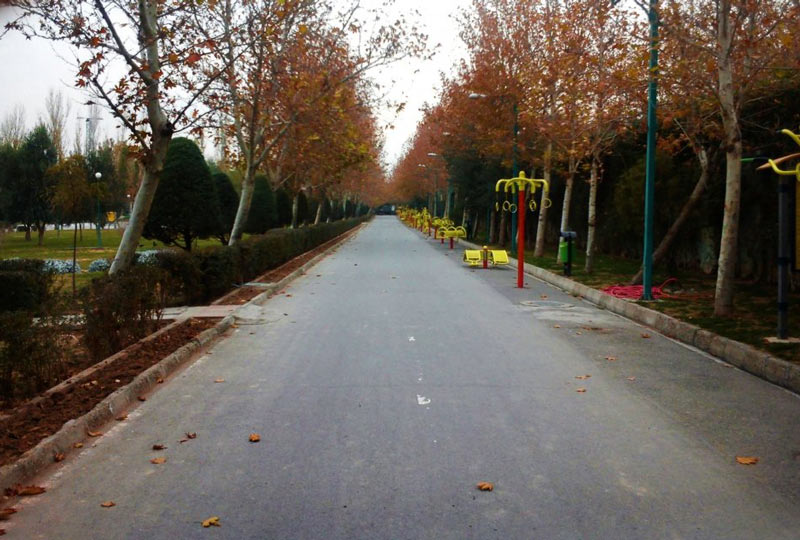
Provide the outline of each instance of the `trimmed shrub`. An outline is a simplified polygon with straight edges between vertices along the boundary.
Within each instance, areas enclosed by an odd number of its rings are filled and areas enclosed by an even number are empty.
[[[75,262],[73,267],[73,260],[44,259],[44,271],[59,274],[80,273],[81,269],[79,263]]]
[[[270,186],[267,177],[263,175],[257,175],[254,179],[254,187],[250,210],[245,227],[245,232],[252,234],[262,234],[277,224],[277,215],[275,195]]]
[[[165,285],[167,275],[164,270],[147,266],[135,266],[130,269],[119,273],[94,279],[89,286],[83,290],[81,300],[85,321],[85,341],[92,359],[100,360],[120,350],[154,331],[158,328],[165,303]]]
[[[180,249],[165,249],[157,252],[155,256],[157,266],[165,271],[169,277],[166,283],[167,291],[167,305],[175,305],[201,303],[206,296],[203,287],[203,276],[198,263],[198,257]]]
[[[94,259],[90,264],[88,268],[88,272],[99,272],[104,271],[102,272],[108,271],[110,267],[110,263],[108,259]]]
[[[38,311],[40,306],[48,300],[50,291],[54,281],[52,273],[46,270],[44,261],[35,259],[16,259],[0,260],[0,312],[25,310],[34,312]]]

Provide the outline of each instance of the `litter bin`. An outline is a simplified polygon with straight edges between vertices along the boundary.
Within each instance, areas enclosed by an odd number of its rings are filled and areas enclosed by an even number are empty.
[[[560,231],[559,251],[558,253],[559,259],[564,263],[564,276],[571,276],[572,263],[574,256],[574,240],[578,237],[575,231]]]

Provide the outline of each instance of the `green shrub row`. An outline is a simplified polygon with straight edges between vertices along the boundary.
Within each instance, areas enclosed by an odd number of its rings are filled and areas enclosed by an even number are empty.
[[[294,229],[273,229],[262,235],[251,236],[234,246],[218,246],[191,253],[176,249],[162,250],[157,254],[158,266],[169,274],[169,303],[203,304],[222,295],[237,285],[251,280],[301,254],[316,247],[353,228],[368,218],[362,217]]]

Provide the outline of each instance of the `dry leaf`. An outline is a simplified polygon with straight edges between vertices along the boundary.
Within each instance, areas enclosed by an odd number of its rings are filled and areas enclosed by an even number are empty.
[[[102,435],[104,433],[97,431],[87,431],[87,435],[90,437],[98,437]]]
[[[168,460],[164,457],[156,457],[158,458],[154,458],[150,459],[150,462],[153,464],[159,465],[164,463]]]
[[[616,361],[617,359],[617,357],[613,356],[607,356],[606,355],[605,360],[610,361]]]
[[[164,378],[162,377],[158,377],[156,381],[158,385],[159,384],[162,384],[164,382]],[[141,398],[139,399],[143,401]]]
[[[45,487],[29,485],[31,486],[25,486],[17,485],[14,489],[16,495],[21,496],[33,496],[38,495],[46,491]]]
[[[5,535],[6,533],[5,529],[0,529],[0,536]]]
[[[584,380],[589,378],[592,376],[589,374],[585,374],[587,375],[576,376],[575,379],[582,380]]]
[[[292,297],[292,294],[287,294],[284,296],[288,297]]]
[[[115,506],[117,505],[112,501],[109,500],[109,501],[102,502],[100,505],[101,507],[108,508]]]
[[[641,337],[645,339],[649,339],[651,337],[650,334],[644,333],[643,334],[642,332]]]
[[[544,294],[543,294],[539,297],[542,299],[547,299],[548,297],[548,295]]]
[[[627,380],[630,381],[635,381],[636,379],[636,377],[634,376],[630,376],[632,377],[627,377]]]
[[[179,443],[183,443],[189,440],[194,439],[198,436],[195,432],[186,432],[185,434],[185,438],[180,440]]]
[[[167,449],[167,447],[165,445],[161,444],[155,444],[152,446],[152,450],[158,451]]]
[[[1,510],[0,511],[0,520],[9,520],[11,515],[15,514],[17,511],[15,508],[11,507],[7,508],[5,508]]]
[[[124,414],[119,416],[114,420],[119,421],[123,421],[127,419],[128,417],[128,415],[126,414]]]
[[[259,435],[255,433],[251,433],[249,437],[249,441],[252,442],[258,442],[261,440]]]
[[[79,449],[83,447],[84,446],[83,443],[79,442],[77,442],[73,444],[73,448]]]
[[[214,383],[221,383],[225,382],[225,379],[223,378],[219,378],[214,380]]]
[[[578,335],[582,335],[582,332],[578,331],[574,334]]]
[[[746,456],[738,456],[737,455],[736,460],[739,464],[746,465],[754,465],[758,463],[759,459],[758,457]]]
[[[477,484],[477,488],[482,491],[493,491],[493,483],[489,482],[480,482]]]
[[[54,456],[54,461],[56,462],[60,462],[64,460],[65,458],[65,453],[55,453]]]
[[[586,392],[586,388],[581,387],[576,390],[577,393],[584,393]]]
[[[232,325],[231,323],[231,328],[237,328],[240,326],[237,324],[233,323]]]
[[[146,397],[144,396],[138,396],[138,398],[137,398],[140,402],[144,402],[146,401]]]
[[[213,526],[219,527],[222,525],[218,522],[220,518],[216,516],[212,516],[202,522],[203,527],[207,528]]]
[[[554,328],[560,328],[562,327],[558,324],[554,324],[553,327]]]

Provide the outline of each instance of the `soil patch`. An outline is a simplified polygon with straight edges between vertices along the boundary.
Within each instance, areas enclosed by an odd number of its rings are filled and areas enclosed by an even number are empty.
[[[92,373],[90,380],[76,380],[60,391],[49,394],[43,399],[35,399],[28,403],[7,411],[0,427],[0,466],[12,461],[47,437],[55,433],[68,421],[84,415],[115,390],[130,383],[136,376],[179,348],[200,333],[216,324],[220,319],[189,319],[150,340],[137,342],[122,351],[115,360]]]

